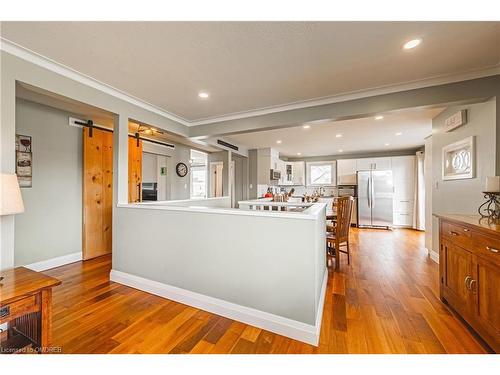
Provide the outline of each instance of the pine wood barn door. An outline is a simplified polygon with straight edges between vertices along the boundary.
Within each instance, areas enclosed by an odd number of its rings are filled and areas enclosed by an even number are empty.
[[[85,260],[97,257],[112,252],[112,212],[113,190],[113,133],[93,128],[92,137],[89,136],[89,129],[83,128],[83,135],[83,247],[83,259]]]
[[[132,137],[129,137],[128,150],[128,167],[129,203],[142,202],[142,153],[143,149],[142,140],[138,140]]]

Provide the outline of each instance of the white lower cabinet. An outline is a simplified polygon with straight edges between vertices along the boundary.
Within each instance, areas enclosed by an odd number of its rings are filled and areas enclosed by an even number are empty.
[[[393,223],[395,226],[404,227],[412,227],[413,225],[413,213],[403,213],[395,212],[393,216]]]

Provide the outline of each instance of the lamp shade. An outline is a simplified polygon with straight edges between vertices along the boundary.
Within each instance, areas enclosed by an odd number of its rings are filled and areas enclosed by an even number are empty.
[[[24,212],[24,207],[20,189],[17,178],[16,174],[5,174],[1,173],[0,190],[0,215],[9,215]]]

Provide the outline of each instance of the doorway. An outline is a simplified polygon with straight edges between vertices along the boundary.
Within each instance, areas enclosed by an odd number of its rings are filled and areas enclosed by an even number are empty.
[[[142,159],[142,201],[162,201],[167,200],[167,170],[168,158],[167,156],[144,151]]]
[[[223,162],[210,162],[210,197],[222,197],[224,193],[223,190]]]

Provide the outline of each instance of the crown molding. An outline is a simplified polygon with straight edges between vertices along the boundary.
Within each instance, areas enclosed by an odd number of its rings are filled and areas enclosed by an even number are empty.
[[[0,50],[4,51],[10,54],[34,64],[70,79],[108,94],[151,112],[186,126],[190,125],[189,121],[183,118],[145,101],[107,84],[93,78],[65,65],[55,61],[7,39],[0,37]]]
[[[33,51],[7,39],[0,37],[0,50],[4,51],[17,57],[76,81],[123,100],[129,103],[189,127],[229,121],[275,113],[324,105],[375,96],[463,81],[491,76],[500,74],[500,62],[496,65],[476,70],[469,71],[457,74],[441,75],[421,80],[417,80],[400,84],[388,85],[329,96],[251,110],[195,120],[189,120],[168,111],[82,73],[76,70]]]
[[[500,74],[500,62],[497,65],[457,74],[435,76],[435,77],[398,84],[383,86],[319,98],[295,102],[287,104],[234,113],[225,115],[190,121],[190,126],[196,126],[241,119],[292,110],[312,107],[330,104],[352,100],[381,95],[447,84],[481,78]]]

